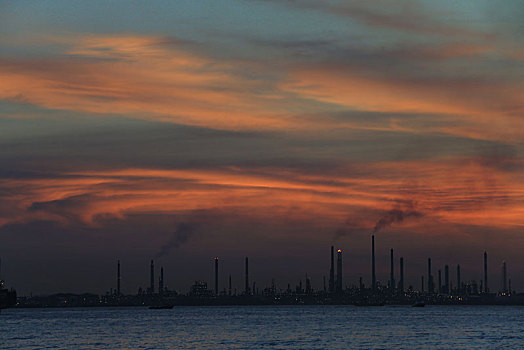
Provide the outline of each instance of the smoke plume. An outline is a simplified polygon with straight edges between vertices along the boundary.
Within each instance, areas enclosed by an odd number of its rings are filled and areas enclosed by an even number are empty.
[[[394,223],[402,223],[405,219],[414,217],[415,218],[422,217],[424,214],[421,212],[414,210],[410,210],[392,209],[387,212],[378,220],[373,229],[373,233],[377,233],[377,232],[386,228]]]
[[[194,227],[189,224],[185,223],[181,223],[177,225],[177,226],[175,231],[166,243],[162,245],[162,246],[154,258],[158,258],[162,257],[166,255],[173,249],[177,249],[188,240],[194,231]]]

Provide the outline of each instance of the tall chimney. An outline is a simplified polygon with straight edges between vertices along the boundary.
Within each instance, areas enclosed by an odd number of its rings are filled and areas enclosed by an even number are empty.
[[[392,248],[390,251],[390,289],[393,290],[395,289],[394,269],[394,251]]]
[[[335,271],[334,262],[334,246],[331,246],[331,265],[330,269],[329,286],[329,292],[332,293],[335,291],[335,275],[334,269]]]
[[[158,292],[160,295],[163,294],[164,288],[164,278],[163,267],[161,267],[160,272],[159,283],[159,287]]]
[[[245,260],[245,294],[248,295],[250,294],[249,283],[249,274],[248,261],[248,257],[246,257]]]
[[[488,278],[487,269],[488,271],[487,262],[487,253],[485,250],[484,255],[484,292],[487,293],[488,293]]]
[[[229,286],[228,293],[230,297],[232,294],[232,282],[231,275],[229,275]]]
[[[150,271],[150,290],[151,294],[154,294],[155,289],[154,284],[155,286],[154,271],[154,264],[153,260],[151,260]]]
[[[399,286],[399,290],[402,294],[404,291],[404,264],[403,257],[401,257],[400,260],[400,277]]]
[[[461,293],[462,288],[461,283],[461,276],[460,265],[457,265],[457,294],[460,295]]]
[[[502,267],[502,273],[503,277],[502,284],[502,292],[507,294],[508,293],[507,286],[507,270],[506,263],[504,260]]]
[[[121,279],[120,264],[120,260],[118,260],[117,267],[117,295],[120,296],[121,292]]]
[[[433,293],[434,291],[433,281],[431,269],[431,258],[428,258],[428,283],[427,281],[428,287],[428,293]]]
[[[215,264],[215,295],[218,295],[219,293],[218,279],[219,269],[218,262],[219,264],[219,258],[217,257],[214,258]]]
[[[373,234],[372,236],[372,290],[375,291],[376,289],[376,281],[375,264],[375,238]]]
[[[444,270],[444,282],[445,280],[444,292],[445,294],[449,294],[450,292],[450,288],[449,271],[449,266],[447,265],[445,265]]]
[[[337,293],[342,293],[342,250],[338,249],[337,254],[337,283],[336,290],[337,288]]]

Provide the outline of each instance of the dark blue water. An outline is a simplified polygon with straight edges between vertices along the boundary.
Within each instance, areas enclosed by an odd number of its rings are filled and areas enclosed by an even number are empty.
[[[60,309],[14,309],[2,310],[0,317],[0,349],[348,349],[418,349],[422,348],[443,349],[524,349],[524,307],[484,306],[428,306],[424,308],[398,307],[308,306],[247,306],[243,307],[176,307],[171,310],[150,310],[146,308],[82,308]]]

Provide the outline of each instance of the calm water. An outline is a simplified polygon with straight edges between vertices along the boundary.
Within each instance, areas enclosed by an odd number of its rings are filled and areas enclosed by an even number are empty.
[[[367,349],[418,348],[455,349],[524,349],[524,307],[464,306],[429,306],[424,308],[396,307],[310,306],[268,306],[248,307],[177,307],[171,310],[150,310],[146,308],[83,308],[61,309],[14,309],[2,310],[0,317],[0,349],[230,349]]]

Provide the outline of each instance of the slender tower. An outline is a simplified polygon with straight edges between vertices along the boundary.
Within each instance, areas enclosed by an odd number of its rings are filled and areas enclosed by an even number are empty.
[[[228,293],[230,297],[232,294],[232,279],[230,274],[229,276],[229,286]]]
[[[502,292],[506,294],[508,293],[507,286],[507,271],[506,262],[504,261],[502,265]]]
[[[460,265],[457,265],[457,294],[460,295],[461,295],[462,286],[461,285],[461,276]]]
[[[342,293],[342,250],[338,249],[337,254],[337,278],[336,289],[337,293]]]
[[[120,260],[118,260],[117,265],[117,295],[120,296],[121,294],[121,279],[120,264]]]
[[[150,269],[150,290],[151,294],[154,294],[155,288],[154,268],[154,262],[155,261],[151,260]]]
[[[334,272],[335,267],[334,266],[334,246],[331,246],[331,265],[330,269],[329,286],[329,292],[332,293],[333,293],[335,289]]]
[[[215,295],[218,295],[219,293],[218,279],[219,269],[219,258],[217,257],[214,258],[215,264]]]
[[[161,296],[163,294],[164,288],[164,278],[163,267],[161,267],[160,272],[159,283],[159,287],[158,292]]]
[[[442,293],[442,276],[440,268],[438,271],[438,293]]]
[[[390,251],[390,289],[393,290],[395,289],[394,269],[394,251],[392,248]]]
[[[428,280],[427,282],[428,286],[428,293],[433,293],[434,291],[433,281],[432,277],[431,266],[431,258],[428,258],[428,272],[427,276]]]
[[[447,265],[445,265],[444,270],[444,281],[445,283],[444,288],[444,292],[445,294],[449,294],[450,292],[450,288],[449,271],[449,266]]]
[[[487,293],[488,293],[488,278],[487,269],[488,271],[487,262],[487,253],[485,250],[484,255],[484,292]]]
[[[404,291],[404,261],[402,256],[400,259],[400,274],[399,289],[400,293],[403,293]]]
[[[245,260],[245,294],[248,295],[250,294],[249,283],[249,270],[248,257],[246,257]]]
[[[375,238],[373,234],[372,236],[372,290],[375,291],[376,289],[376,279],[375,262]]]

